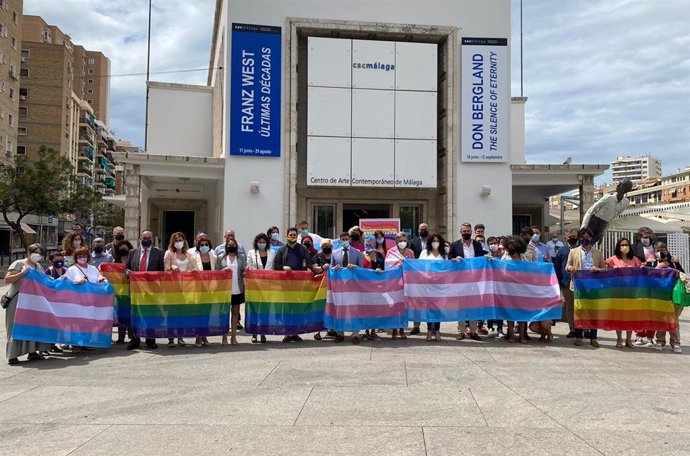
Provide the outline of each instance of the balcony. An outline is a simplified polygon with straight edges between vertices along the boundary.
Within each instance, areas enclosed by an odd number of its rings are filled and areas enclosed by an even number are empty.
[[[92,147],[82,147],[79,152],[79,158],[82,159],[88,159],[92,161],[93,161],[94,155],[94,148]]]
[[[94,144],[93,136],[80,134],[79,139],[79,143],[82,144],[87,144],[91,146],[92,149]]]
[[[115,179],[110,177],[107,177],[105,180],[105,184],[108,188],[113,189],[115,188]]]

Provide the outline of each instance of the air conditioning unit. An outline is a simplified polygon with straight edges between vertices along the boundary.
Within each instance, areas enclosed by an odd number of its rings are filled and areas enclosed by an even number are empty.
[[[27,96],[25,95],[21,95],[19,96],[20,100],[25,101],[27,98]]]
[[[21,61],[22,63],[26,62],[26,57],[21,57]]]

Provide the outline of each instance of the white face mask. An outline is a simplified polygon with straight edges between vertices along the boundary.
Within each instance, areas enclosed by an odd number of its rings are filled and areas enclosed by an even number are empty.
[[[405,241],[400,241],[402,242],[398,242],[397,245],[399,249],[400,250],[404,250],[406,248],[407,244],[407,242]]]
[[[73,240],[72,244],[74,248],[77,248],[81,246],[81,240]]]
[[[181,250],[184,246],[184,242],[183,241],[179,241],[174,243],[174,247],[179,250],[180,248]]]
[[[498,245],[496,244],[489,244],[489,248],[491,252],[496,252],[498,249]]]
[[[30,256],[30,260],[35,263],[36,263],[40,262],[43,258],[41,254],[37,253],[32,253]]]
[[[644,246],[649,246],[651,243],[651,239],[649,238],[641,238],[641,241]]]
[[[438,242],[432,242],[431,245],[433,249],[438,249],[440,245],[440,243]]]

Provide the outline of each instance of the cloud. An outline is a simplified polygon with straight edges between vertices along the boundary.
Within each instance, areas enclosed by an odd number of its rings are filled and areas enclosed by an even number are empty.
[[[523,19],[524,41],[524,93],[529,99],[526,105],[526,138],[527,160],[531,162],[560,162],[564,157],[573,156],[575,163],[609,163],[620,155],[651,155],[661,159],[665,174],[690,165],[690,29],[690,5],[687,0],[652,2],[621,0],[579,2],[555,2],[548,0],[524,1]],[[519,0],[513,0],[513,95],[519,95],[519,4]],[[603,179],[610,180],[610,173]]]
[[[143,147],[144,141],[147,40],[148,14],[148,0],[33,0],[24,4],[24,14],[39,15],[50,24],[58,26],[63,32],[70,34],[72,41],[90,50],[99,50],[111,59],[110,128],[114,130],[118,138],[127,139]],[[215,5],[215,0],[153,0],[150,72],[150,80],[196,84],[205,84],[206,80]],[[197,72],[156,74],[158,71],[204,69]],[[134,74],[138,76],[117,76]]]

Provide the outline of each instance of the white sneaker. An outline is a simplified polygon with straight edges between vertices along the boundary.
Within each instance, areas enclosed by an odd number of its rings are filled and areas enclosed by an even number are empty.
[[[502,328],[497,330],[499,337],[504,337],[505,335],[505,333],[503,329]]]
[[[495,338],[499,335],[498,334],[496,330],[497,329],[491,328],[490,330],[489,328],[488,337],[491,338]]]
[[[650,345],[647,346],[650,347],[656,350],[661,352],[662,351],[665,349],[665,345],[657,344]]]
[[[675,353],[682,353],[682,350],[680,346],[678,345],[674,345],[676,346],[672,346],[672,351]]]
[[[635,341],[634,340],[633,345],[638,346],[644,346],[646,343],[646,338],[644,339],[640,337],[637,337]]]
[[[651,348],[655,347],[656,344],[655,344],[654,340],[650,338],[646,341],[645,345],[647,348]]]

